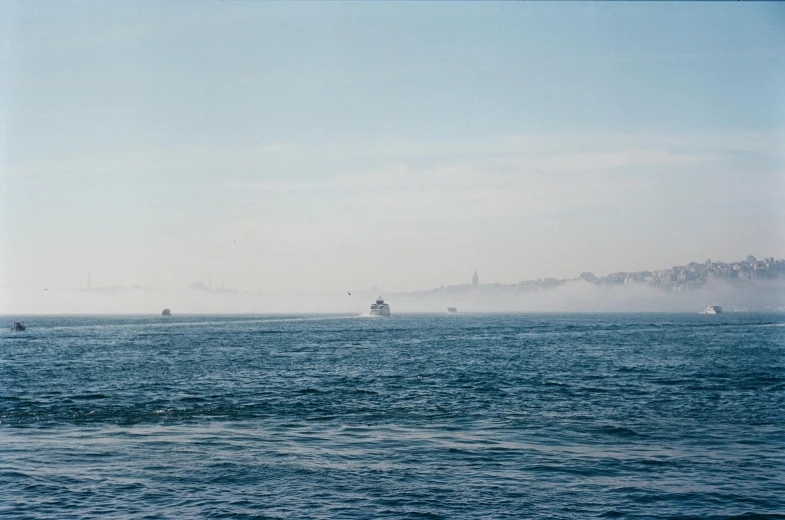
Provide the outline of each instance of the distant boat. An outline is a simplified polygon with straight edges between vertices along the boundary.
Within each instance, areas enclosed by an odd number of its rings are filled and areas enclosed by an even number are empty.
[[[700,313],[703,314],[719,314],[723,312],[721,307],[719,306],[708,306],[705,310]]]
[[[26,330],[26,328],[22,322],[18,321],[13,321],[11,329],[13,331],[22,331]]]
[[[375,316],[390,316],[391,314],[389,304],[385,303],[381,296],[379,296],[375,303],[371,304],[370,309],[370,315]]]
[[[162,311],[162,316],[171,316],[171,312],[170,309],[167,308]]]
[[[457,313],[457,308],[455,307],[448,307],[447,309],[448,313]]]

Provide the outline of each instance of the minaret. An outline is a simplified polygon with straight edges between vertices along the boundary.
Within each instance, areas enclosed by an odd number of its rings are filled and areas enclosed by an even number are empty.
[[[478,287],[479,281],[478,275],[475,269],[472,279],[472,285],[476,287],[477,285]]]

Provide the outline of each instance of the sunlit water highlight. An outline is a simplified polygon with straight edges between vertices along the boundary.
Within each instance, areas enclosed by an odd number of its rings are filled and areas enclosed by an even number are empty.
[[[717,315],[414,315],[372,319],[344,316],[30,317],[24,333],[0,332],[0,516],[10,518],[696,518],[785,518],[785,315],[744,313]]]

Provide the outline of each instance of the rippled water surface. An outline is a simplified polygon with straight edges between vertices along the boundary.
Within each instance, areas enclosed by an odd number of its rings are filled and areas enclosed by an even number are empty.
[[[633,314],[611,315],[399,315],[388,318],[338,316],[28,317],[26,332],[0,331],[0,517],[13,518],[632,518],[785,518],[785,315],[737,313],[714,316]]]

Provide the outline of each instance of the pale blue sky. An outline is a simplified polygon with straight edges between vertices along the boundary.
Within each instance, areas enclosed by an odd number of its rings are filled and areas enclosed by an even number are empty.
[[[95,284],[180,288],[204,275],[238,289],[289,291],[365,288],[379,279],[392,291],[467,282],[476,267],[484,281],[509,283],[534,278],[657,268],[696,260],[785,255],[785,6],[772,3],[297,2],[285,3],[223,2],[6,2],[0,5],[0,161],[0,286],[79,288],[90,271]]]

